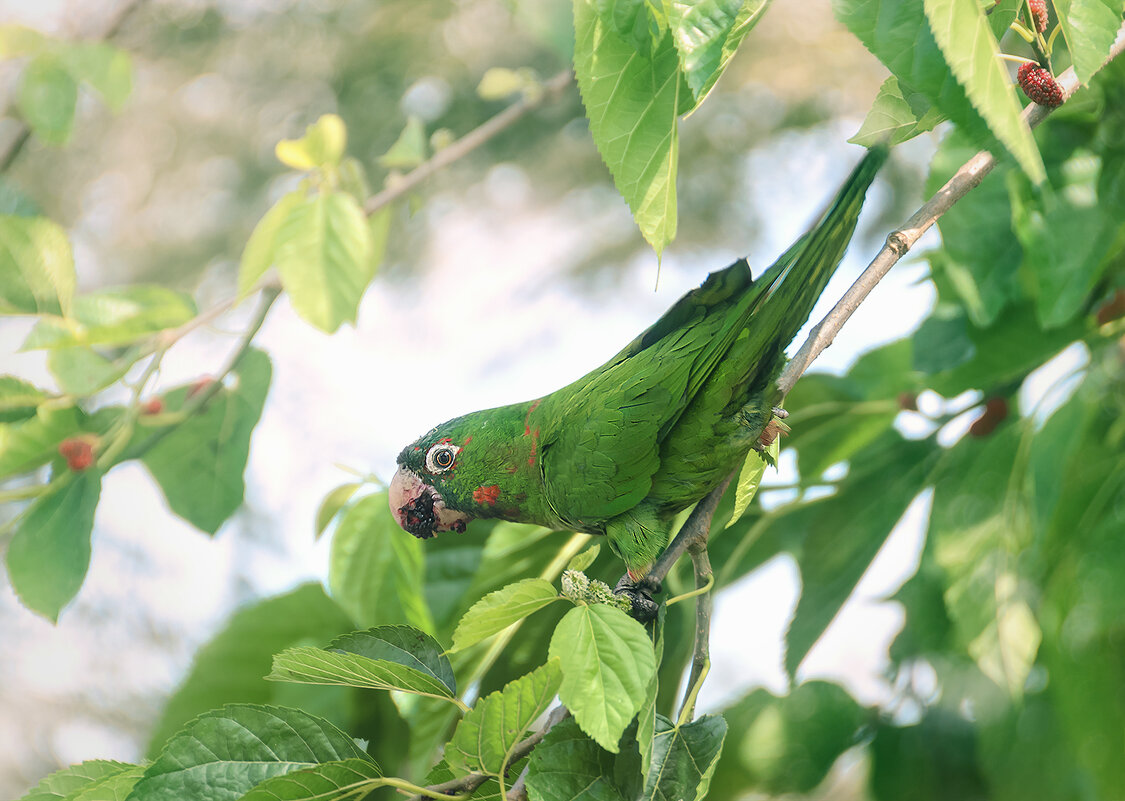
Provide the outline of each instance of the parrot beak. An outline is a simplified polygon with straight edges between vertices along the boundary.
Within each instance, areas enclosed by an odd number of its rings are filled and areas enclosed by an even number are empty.
[[[388,500],[393,515],[400,526],[409,533],[420,539],[432,538],[437,532],[452,530],[463,533],[471,516],[446,507],[442,496],[412,471],[401,466],[392,479],[388,491]]]

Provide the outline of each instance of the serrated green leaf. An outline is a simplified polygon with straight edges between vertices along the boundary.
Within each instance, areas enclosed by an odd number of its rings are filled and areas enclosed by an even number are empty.
[[[268,779],[255,787],[242,797],[240,801],[343,801],[347,799],[359,800],[367,797],[364,788],[374,790],[379,784],[370,780],[381,778],[382,773],[378,765],[367,759],[352,758],[319,765]]]
[[[29,383],[15,376],[3,375],[0,378],[0,423],[6,423],[17,422],[35,416],[37,407],[51,395]],[[3,450],[4,434],[0,432],[0,454]]]
[[[282,140],[275,146],[275,153],[279,161],[287,166],[300,170],[334,167],[339,165],[346,149],[346,126],[341,118],[334,114],[326,114],[308,126],[303,137],[296,140]]]
[[[335,530],[332,541],[329,570],[329,585],[333,596],[356,621],[365,626],[405,622],[425,631],[433,631],[432,619],[423,594],[424,556],[421,542],[403,530],[391,515],[385,492],[366,496],[349,508]]]
[[[565,570],[570,570],[582,572],[592,565],[600,553],[600,543],[593,543],[584,550],[571,559]]]
[[[1020,118],[1021,108],[1007,71],[999,58],[1000,47],[977,0],[924,0],[925,11],[932,32],[949,66],[976,110],[988,124],[991,131],[1015,157],[1022,168],[1035,183],[1040,183],[1046,177],[1043,162],[1028,125]]]
[[[30,418],[10,423],[0,423],[0,477],[5,477],[33,470],[47,463],[56,456],[59,443],[64,439],[80,431],[80,419],[75,407],[54,408],[41,405]]]
[[[34,57],[24,70],[17,97],[17,103],[21,116],[37,137],[50,144],[60,145],[68,140],[72,130],[77,100],[77,85],[73,77],[54,55],[43,53]]]
[[[676,235],[676,174],[678,159],[678,137],[677,116],[684,87],[679,68],[679,57],[669,34],[650,55],[640,54],[607,25],[593,0],[575,0],[575,71],[594,141],[620,192],[628,204],[641,233],[659,255]]]
[[[270,382],[272,370],[269,359],[263,352],[250,349],[233,370],[238,382],[234,388],[224,388],[208,401],[204,408],[182,422],[140,458],[159,485],[173,512],[207,533],[213,534],[242,505],[244,492],[244,474],[251,435],[260,417]],[[165,400],[171,410],[180,408],[191,389],[184,387],[165,394]]]
[[[61,314],[69,312],[76,282],[73,256],[69,242],[62,228],[46,218],[0,215],[0,313]]]
[[[372,234],[362,210],[354,197],[340,193],[321,192],[294,204],[276,234],[273,258],[294,309],[307,322],[328,333],[334,332],[344,321],[355,321],[358,304],[373,275],[372,259]]]
[[[374,627],[361,631],[352,632],[338,637],[328,646],[328,650],[337,650],[373,659],[401,664],[431,676],[443,684],[450,695],[456,694],[456,681],[452,666],[441,645],[431,636],[425,632],[409,626],[390,625]]]
[[[891,76],[884,81],[859,131],[848,141],[868,148],[883,142],[894,145],[905,141],[931,129],[944,120],[944,115],[937,111],[924,96],[917,92],[906,90],[895,76]]]
[[[155,285],[134,285],[122,288],[85,293],[74,299],[70,315],[66,317],[43,317],[36,324],[22,345],[24,350],[101,345],[111,346],[131,344],[164,330],[182,325],[195,317],[197,309],[190,295]]]
[[[112,361],[94,350],[83,347],[59,348],[50,351],[47,358],[47,366],[64,393],[80,396],[90,396],[113,384],[125,375],[133,365],[138,354],[134,352],[125,353],[121,358]]]
[[[101,473],[92,468],[74,476],[60,489],[35,501],[21,519],[7,550],[6,562],[12,586],[25,606],[54,622],[58,620],[59,613],[77,594],[85,578],[90,558],[90,536],[101,487]]]
[[[333,600],[329,599],[319,583],[307,583],[281,595],[266,598],[236,611],[222,630],[196,652],[192,665],[184,681],[168,700],[150,738],[146,752],[153,759],[166,741],[195,716],[232,702],[275,704],[279,702],[277,691],[280,686],[262,679],[270,670],[273,654],[301,642],[326,643],[334,637],[350,630],[355,625]]]
[[[65,797],[64,801],[127,801],[132,790],[143,775],[147,767],[140,765],[131,765],[120,771],[104,777],[94,782],[82,789]]]
[[[504,688],[478,700],[471,711],[459,722],[452,738],[444,752],[446,761],[451,765],[472,772],[481,772],[495,776],[505,775],[510,765],[513,749],[523,739],[529,728],[547,709],[558,691],[562,678],[561,669],[557,660],[552,660],[528,674],[507,684]]]
[[[128,99],[132,90],[132,63],[130,55],[125,51],[102,42],[78,42],[61,44],[55,50],[60,61],[74,79],[87,84],[97,92],[112,110],[119,111]]]
[[[326,495],[318,508],[315,519],[315,536],[318,540],[331,522],[344,507],[359,488],[364,485],[357,482],[349,482],[335,488]]]
[[[274,264],[277,249],[278,235],[290,212],[305,199],[306,195],[303,190],[295,190],[284,195],[268,210],[255,227],[244,248],[239,267],[238,280],[238,291],[240,296],[245,296],[250,292],[265,273]]]
[[[767,459],[760,453],[753,449],[748,452],[746,459],[740,472],[736,488],[735,505],[731,517],[726,526],[728,528],[739,520],[748,508],[756,493],[767,466]],[[776,438],[767,449],[775,465],[777,460],[779,451],[779,438]]]
[[[625,801],[626,797],[614,782],[615,773],[614,757],[586,736],[572,718],[555,725],[531,754],[526,783],[531,801]]]
[[[427,143],[424,124],[420,118],[410,115],[402,132],[390,149],[377,160],[380,166],[389,169],[411,169],[423,163],[427,156]]]
[[[457,652],[473,645],[559,599],[559,594],[551,583],[541,578],[529,578],[487,594],[473,605],[461,619],[453,635],[453,644],[450,651]]]
[[[1123,6],[1120,0],[1052,0],[1069,49],[1077,77],[1082,85],[1087,85],[1094,74],[1102,67],[1121,27]]]
[[[619,739],[644,702],[649,684],[656,668],[653,646],[643,626],[620,610],[606,605],[578,606],[569,611],[558,624],[550,642],[549,656],[560,659],[563,675],[559,695],[584,731],[606,750],[617,753]]]
[[[727,731],[726,721],[719,715],[706,715],[679,727],[663,716],[657,716],[657,727],[653,741],[652,761],[645,776],[644,789],[640,798],[646,801],[701,801],[706,795],[722,750]]]
[[[44,778],[18,801],[59,801],[83,790],[104,779],[135,767],[127,763],[107,760],[89,760],[54,772]]]
[[[369,762],[373,761],[355,743],[351,737],[327,721],[296,709],[237,704],[206,713],[192,721],[168,742],[155,762],[147,769],[130,796],[131,801],[183,801],[187,799],[207,799],[211,801],[235,801],[264,780],[322,763],[355,758]]]
[[[274,656],[272,672],[265,678],[272,681],[335,685],[386,690],[394,690],[441,699],[452,699],[454,695],[445,683],[430,673],[396,662],[380,659],[373,659],[353,653],[330,651],[300,645],[286,650]]]
[[[674,0],[669,6],[668,21],[680,60],[680,67],[694,98],[693,109],[699,105],[720,77],[744,38],[754,27],[769,5],[769,0]]]

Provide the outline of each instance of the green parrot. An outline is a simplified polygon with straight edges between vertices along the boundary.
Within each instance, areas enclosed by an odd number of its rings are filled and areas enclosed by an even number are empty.
[[[785,429],[777,405],[783,399],[775,383],[786,360],[784,350],[805,322],[850,243],[867,190],[888,154],[885,146],[867,152],[818,222],[755,281],[744,258],[709,276],[700,287],[684,295],[660,319],[607,362],[571,384],[541,398],[464,415],[437,426],[401,451],[388,495],[394,517],[405,530],[423,540],[445,531],[463,531],[471,518],[492,518],[605,535],[635,584],[641,581],[668,542],[675,515],[700,500],[742,464],[750,448],[762,449]]]

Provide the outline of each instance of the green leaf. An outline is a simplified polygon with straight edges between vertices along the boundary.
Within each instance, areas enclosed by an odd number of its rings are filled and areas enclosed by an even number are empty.
[[[872,763],[870,781],[871,792],[876,801],[899,801],[906,798],[915,801],[945,801],[949,799],[975,799],[982,801],[993,797],[977,763],[973,724],[960,715],[946,709],[938,709],[926,714],[920,724],[900,728],[887,723],[880,723],[870,746]]]
[[[0,478],[31,471],[47,463],[57,455],[57,448],[62,440],[80,431],[80,423],[77,409],[71,406],[59,408],[44,405],[37,408],[33,417],[12,423],[0,423]]]
[[[745,512],[756,494],[767,465],[767,459],[757,451],[752,449],[748,452],[747,457],[740,472],[736,488],[735,505],[731,517],[726,526],[728,528],[739,520]],[[767,449],[774,464],[776,464],[780,446],[778,437]]]
[[[427,154],[427,143],[424,124],[420,118],[412,115],[408,117],[404,129],[396,141],[388,151],[377,159],[380,166],[389,169],[412,169],[425,161]]]
[[[970,360],[976,354],[976,347],[968,334],[968,318],[961,307],[949,304],[938,304],[913,335],[914,368],[924,373],[931,374],[951,369]]]
[[[84,581],[90,558],[90,536],[101,487],[101,474],[92,468],[74,476],[60,489],[35,501],[23,516],[9,545],[6,558],[11,583],[22,603],[55,623],[62,608],[74,598]]]
[[[677,116],[683,88],[677,52],[669,34],[650,55],[640,53],[611,29],[597,11],[595,0],[575,0],[575,71],[594,141],[620,192],[628,204],[641,233],[659,255],[676,235],[676,174],[679,150]]]
[[[318,540],[331,522],[344,507],[359,488],[363,486],[360,482],[350,482],[336,487],[325,496],[317,510],[315,521],[315,535]]]
[[[600,553],[600,543],[593,543],[584,550],[571,559],[565,569],[580,572],[584,571],[592,565]]]
[[[127,345],[149,337],[161,331],[179,326],[193,319],[198,314],[194,301],[186,294],[155,285],[135,285],[123,288],[86,293],[75,298],[70,317],[45,317],[39,320],[24,342],[23,349],[55,348],[100,345]]]
[[[78,42],[61,45],[56,51],[59,59],[74,79],[87,84],[97,92],[112,110],[120,111],[132,92],[132,63],[130,55],[125,51],[101,42]]]
[[[662,716],[657,716],[657,728],[653,742],[652,762],[645,777],[645,784],[641,798],[645,801],[701,801],[706,796],[721,753],[727,730],[727,722],[719,715],[705,715],[685,725],[677,726]]]
[[[924,132],[931,130],[945,118],[921,93],[907,89],[893,75],[884,81],[859,131],[848,142],[868,147],[884,142],[892,145],[906,141]]]
[[[76,793],[69,794],[65,797],[65,801],[127,801],[133,789],[146,770],[145,766],[139,765],[131,765],[120,771],[107,776],[94,782]]]
[[[250,349],[234,369],[238,384],[233,389],[225,388],[209,399],[204,408],[185,420],[140,457],[161,488],[173,512],[207,533],[213,534],[243,504],[244,476],[251,435],[260,417],[271,378],[270,360],[263,352]],[[181,388],[166,394],[165,399],[171,409],[180,408],[190,389]]]
[[[126,763],[107,760],[89,760],[54,772],[44,778],[31,790],[17,801],[61,801],[83,791],[107,778],[135,767]]]
[[[0,423],[7,423],[25,420],[34,416],[40,403],[49,398],[49,394],[18,377],[9,375],[1,375],[0,380]],[[4,428],[0,428],[0,455],[4,452]]]
[[[995,135],[1015,157],[1022,168],[1035,183],[1041,183],[1045,177],[1043,162],[1028,125],[1020,116],[1022,110],[1006,68],[999,58],[1000,50],[996,37],[989,26],[978,0],[924,0],[925,11],[932,32],[951,70],[965,90],[967,97]]]
[[[238,278],[238,290],[240,296],[248,295],[265,273],[275,262],[279,232],[293,209],[305,200],[306,194],[303,190],[295,190],[284,195],[268,210],[255,227],[245,246],[240,262]]]
[[[585,736],[573,719],[567,719],[554,726],[532,753],[526,783],[531,801],[625,801],[626,797],[614,782],[615,768],[613,755],[602,749],[592,740]]]
[[[670,4],[668,11],[668,22],[680,61],[680,68],[694,98],[692,109],[697,108],[720,77],[744,38],[754,27],[769,5],[769,0],[696,0],[692,2],[681,0]]]
[[[262,677],[270,670],[273,654],[300,642],[324,642],[351,629],[354,625],[334,601],[328,598],[319,583],[307,583],[284,594],[264,599],[236,611],[222,630],[196,652],[191,668],[183,682],[167,702],[149,740],[147,754],[152,759],[167,740],[195,716],[228,703],[278,703],[277,690],[280,685],[265,681]]]
[[[653,753],[653,740],[657,726],[657,706],[660,687],[660,669],[663,663],[664,651],[664,635],[667,606],[662,604],[649,632],[651,636],[657,669],[653,674],[646,692],[646,697],[638,714],[636,738],[641,762],[641,775],[648,775]]]
[[[366,794],[358,793],[368,783],[377,786],[372,780],[382,776],[379,766],[368,759],[352,758],[344,760],[323,763],[316,766],[270,778],[259,784],[242,797],[240,801],[343,801],[347,799],[365,798]]]
[[[618,609],[604,605],[574,607],[563,617],[552,636],[549,648],[550,658],[560,658],[563,675],[559,696],[585,732],[604,748],[614,753],[618,753],[618,740],[645,700],[647,688],[656,668],[653,646],[642,625]]]
[[[460,721],[449,744],[445,748],[445,759],[451,765],[470,772],[481,772],[496,776],[504,775],[510,764],[513,750],[539,716],[545,712],[557,693],[562,679],[561,670],[557,660],[552,659],[540,668],[507,684],[504,688],[478,700],[471,711]]]
[[[371,626],[405,621],[422,630],[433,631],[433,623],[423,595],[424,557],[422,543],[401,528],[392,516],[385,492],[366,496],[349,508],[337,527],[332,541],[329,570],[329,584],[333,597],[360,625]]]
[[[69,242],[62,228],[46,218],[0,215],[0,313],[67,314],[74,293],[76,278],[73,256]]]
[[[182,801],[186,799],[207,799],[211,801],[234,801],[264,780],[322,763],[355,758],[372,762],[348,735],[327,721],[296,709],[236,704],[200,715],[168,741],[157,760],[147,769],[130,797],[131,801]]]
[[[316,122],[307,126],[304,137],[297,140],[281,140],[275,147],[275,155],[284,165],[300,170],[334,167],[339,165],[346,149],[346,126],[341,118],[333,113],[321,116]]]
[[[473,645],[499,632],[560,598],[559,594],[551,583],[541,578],[529,578],[490,593],[479,600],[462,617],[453,635],[453,645],[450,651],[457,652]]]
[[[456,681],[452,667],[441,645],[429,634],[408,626],[391,625],[374,627],[366,630],[349,633],[337,638],[327,647],[331,650],[337,650],[373,659],[401,664],[431,676],[443,684],[450,695],[456,694]]]
[[[1069,49],[1077,77],[1083,85],[1087,85],[1092,77],[1103,65],[1120,28],[1122,20],[1122,3],[1118,0],[1054,0],[1053,4]]]
[[[114,383],[124,376],[135,363],[137,352],[125,353],[121,358],[112,361],[94,350],[83,347],[59,348],[50,351],[47,358],[47,366],[63,392],[79,396],[90,396]]]
[[[77,84],[66,68],[52,55],[43,53],[34,57],[24,70],[17,98],[17,105],[24,120],[37,137],[50,144],[61,145],[70,138],[77,100]]]
[[[442,641],[450,640],[459,617],[480,595],[470,591],[482,561],[483,547],[487,537],[490,520],[471,524],[466,532],[455,537],[440,537],[427,541],[424,546],[425,564],[423,583],[424,597],[434,619],[436,633]]]
[[[45,37],[39,32],[31,28],[16,24],[0,25],[0,58],[8,59],[34,55],[42,50],[46,42]]]
[[[371,230],[357,201],[352,196],[340,193],[321,192],[294,205],[276,233],[273,258],[295,311],[309,323],[330,334],[345,321],[355,321],[359,302],[374,273],[371,257],[373,246]]]

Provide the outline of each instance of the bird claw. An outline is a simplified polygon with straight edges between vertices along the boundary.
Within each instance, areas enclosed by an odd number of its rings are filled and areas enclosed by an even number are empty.
[[[643,623],[647,623],[657,617],[659,606],[651,596],[661,591],[662,586],[660,581],[644,576],[634,582],[626,573],[618,582],[614,589],[614,593],[628,597],[632,605],[629,615]]]

